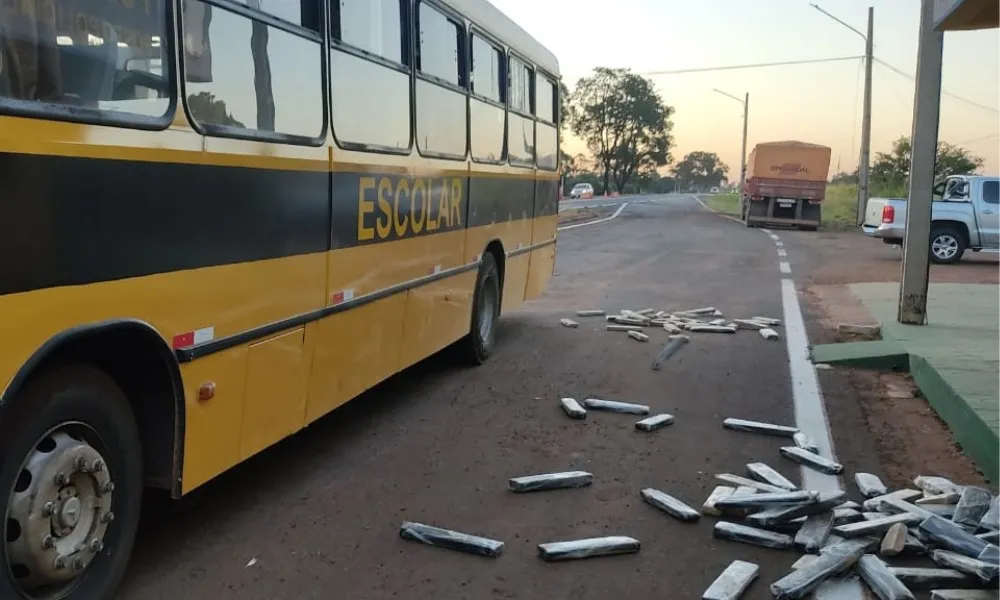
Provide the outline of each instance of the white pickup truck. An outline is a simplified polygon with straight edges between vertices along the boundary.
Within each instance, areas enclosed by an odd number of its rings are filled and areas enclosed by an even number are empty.
[[[935,186],[932,206],[930,252],[930,260],[935,263],[946,264],[958,262],[966,250],[1000,250],[1000,177],[964,176],[951,176]],[[868,236],[882,239],[887,244],[902,245],[905,231],[907,200],[903,198],[869,198],[862,230]]]

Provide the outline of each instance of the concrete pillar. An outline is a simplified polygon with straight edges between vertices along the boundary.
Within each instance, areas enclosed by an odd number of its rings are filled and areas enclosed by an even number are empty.
[[[943,41],[943,33],[934,30],[934,0],[922,0],[912,133],[911,138],[912,146],[905,237],[897,319],[901,324],[925,325],[928,284],[930,227],[935,162],[940,108]]]

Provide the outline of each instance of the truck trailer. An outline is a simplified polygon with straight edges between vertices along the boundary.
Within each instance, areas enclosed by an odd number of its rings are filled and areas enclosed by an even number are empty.
[[[822,201],[825,195],[832,149],[825,146],[797,141],[777,141],[757,144],[751,152],[747,166],[746,180],[741,195],[741,217],[747,227],[766,225],[781,225],[794,226],[806,230],[815,230],[820,226]]]

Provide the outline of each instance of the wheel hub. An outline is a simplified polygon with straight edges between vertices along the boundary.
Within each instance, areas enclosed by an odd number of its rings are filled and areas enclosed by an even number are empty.
[[[114,517],[111,508],[114,485],[103,458],[96,449],[61,429],[57,429],[43,437],[35,446],[23,464],[11,495],[6,517],[6,536],[8,564],[15,581],[26,595],[50,593],[53,587],[68,585],[81,575],[104,548],[104,540],[108,525]]]
[[[932,241],[932,250],[935,255],[942,259],[949,259],[957,253],[958,247],[958,243],[956,239],[949,235],[939,235]]]

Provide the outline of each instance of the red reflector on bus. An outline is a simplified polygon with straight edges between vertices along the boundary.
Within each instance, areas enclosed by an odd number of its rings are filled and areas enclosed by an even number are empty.
[[[174,349],[187,347],[194,345],[194,332],[193,331],[182,334],[176,335],[173,338],[172,344]]]

